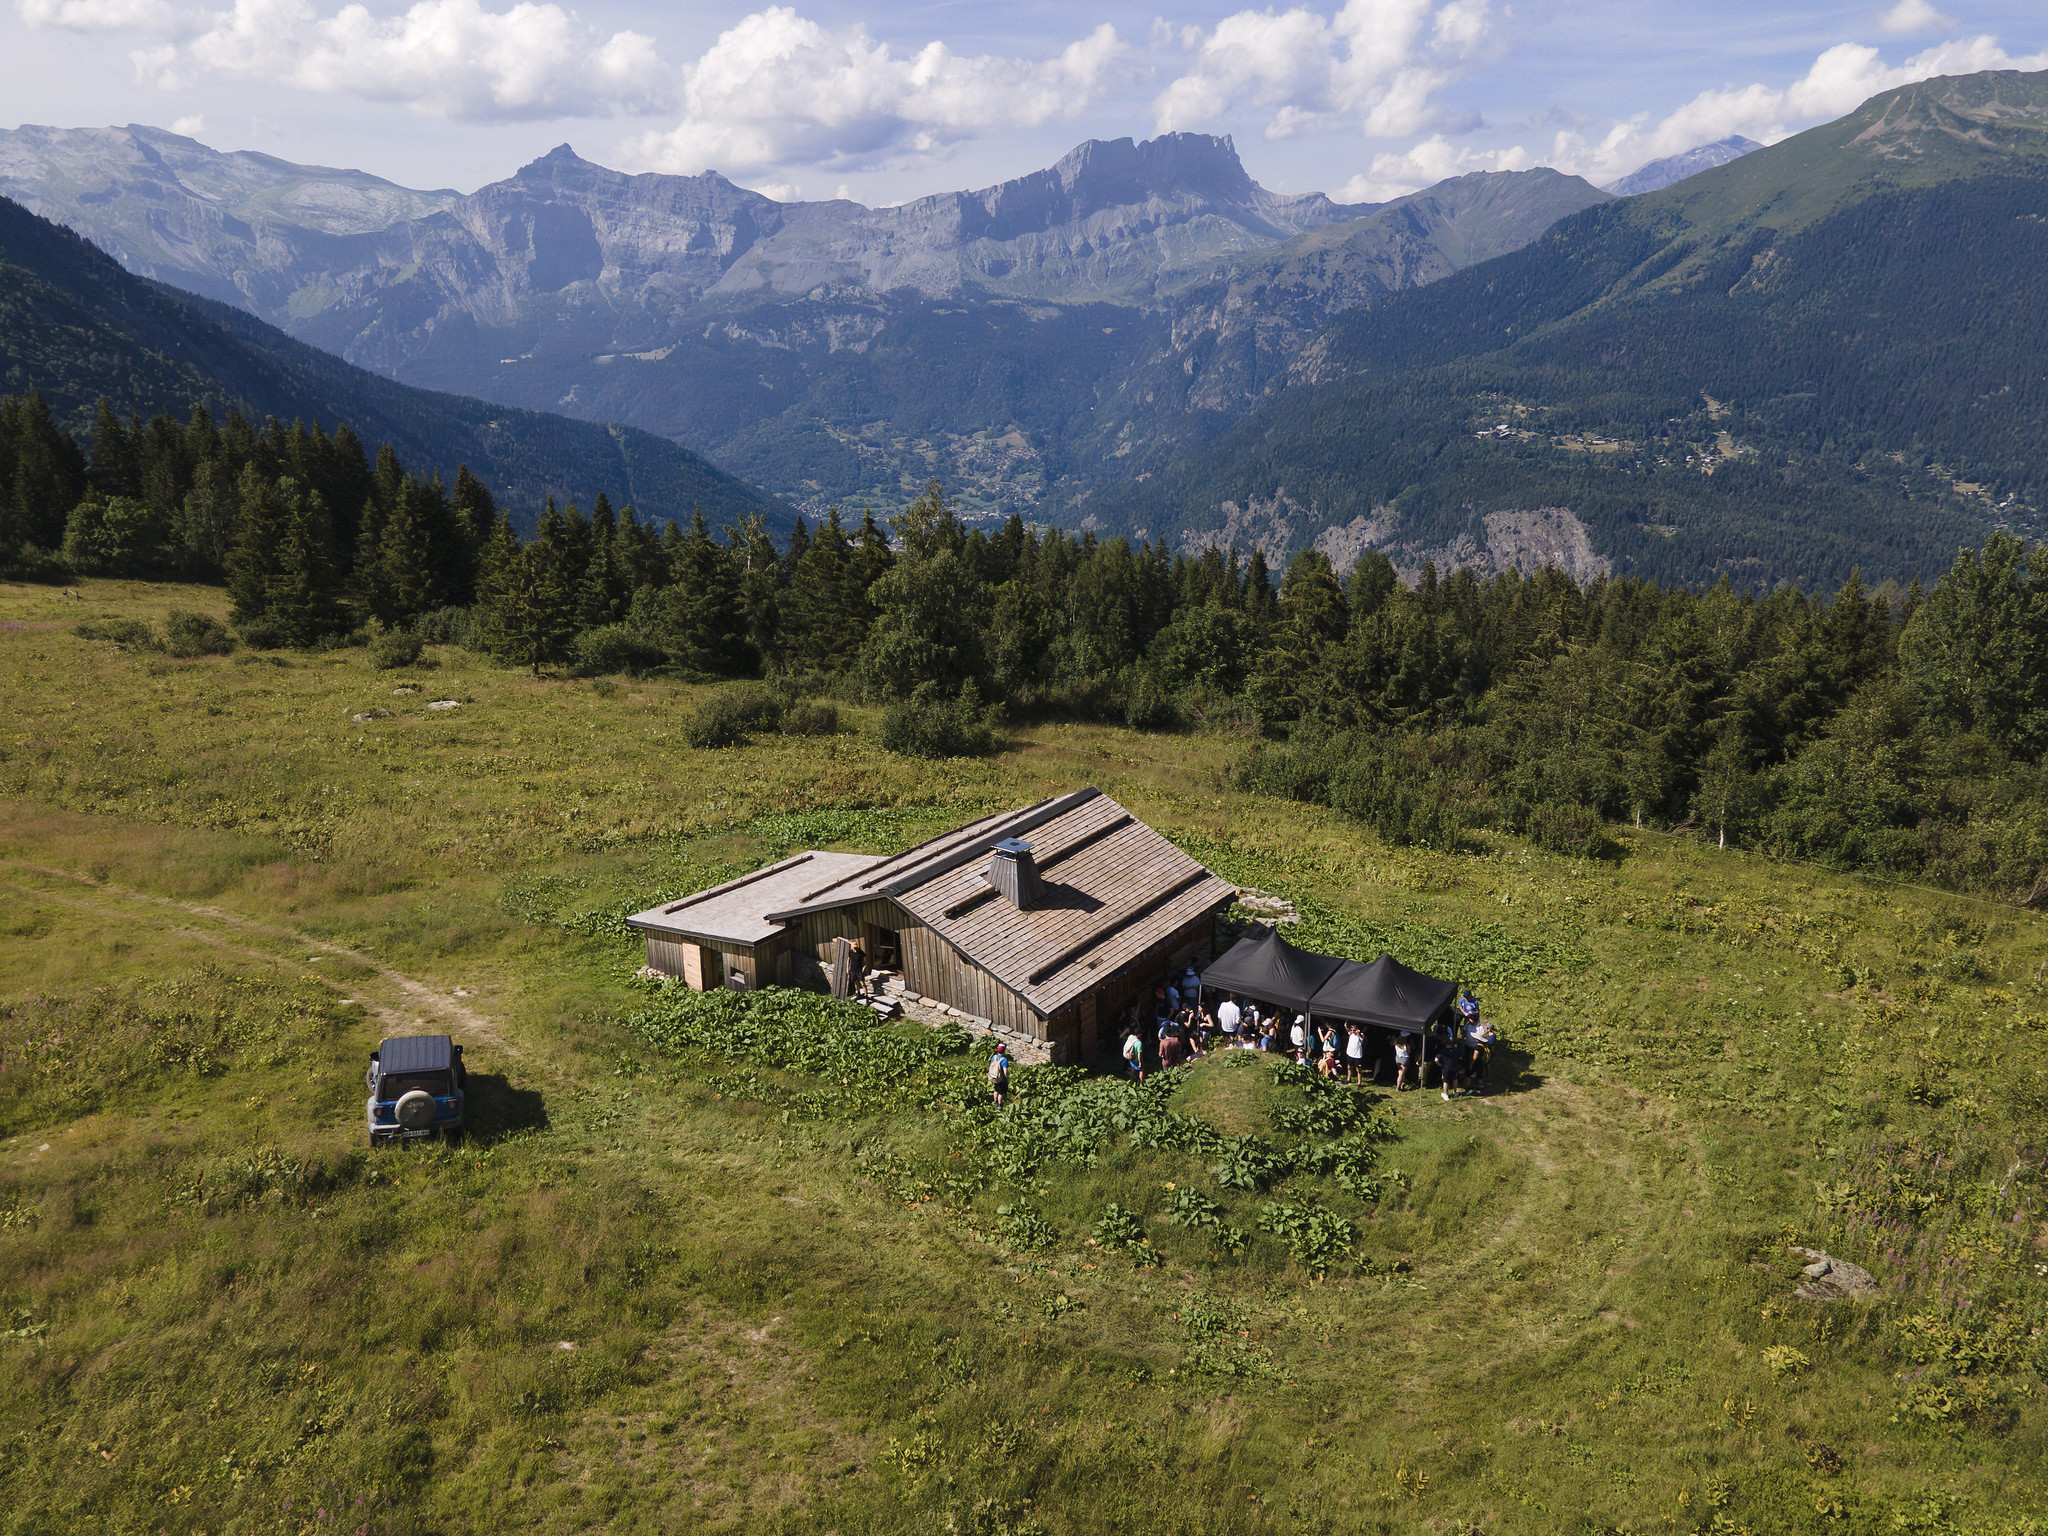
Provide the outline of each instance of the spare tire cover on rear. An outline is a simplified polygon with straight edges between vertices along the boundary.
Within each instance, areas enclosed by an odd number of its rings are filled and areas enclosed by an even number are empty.
[[[417,1131],[432,1128],[436,1114],[435,1098],[423,1090],[414,1089],[404,1094],[397,1102],[395,1108],[395,1117],[402,1128],[409,1131]]]

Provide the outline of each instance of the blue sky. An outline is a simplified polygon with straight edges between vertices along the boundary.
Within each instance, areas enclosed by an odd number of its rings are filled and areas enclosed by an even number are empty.
[[[1892,0],[1885,5],[1725,3],[1713,7],[1630,0],[1336,0],[1256,7],[1211,2],[1157,7],[1055,0],[877,6],[818,0],[777,4],[516,0],[5,0],[0,75],[9,121],[77,126],[134,121],[179,128],[214,146],[367,169],[410,186],[476,188],[565,140],[590,159],[631,170],[718,171],[777,196],[892,202],[927,192],[991,183],[1047,165],[1080,140],[1182,130],[1232,134],[1251,174],[1273,188],[1372,201],[1467,170],[1550,164],[1606,182],[1648,159],[1737,132],[1768,140],[1841,114],[1872,93],[1920,76],[1995,67],[2048,69],[2048,8],[2038,0]]]

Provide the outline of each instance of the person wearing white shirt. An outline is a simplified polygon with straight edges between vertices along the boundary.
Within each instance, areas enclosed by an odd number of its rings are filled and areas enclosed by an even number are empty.
[[[1224,1043],[1226,1049],[1237,1045],[1242,1013],[1234,993],[1217,1010],[1217,1021],[1225,1037]]]

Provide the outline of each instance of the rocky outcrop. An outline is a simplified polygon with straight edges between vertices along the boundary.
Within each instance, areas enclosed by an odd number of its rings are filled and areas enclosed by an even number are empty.
[[[1801,1298],[1816,1301],[1833,1301],[1870,1296],[1878,1290],[1878,1284],[1868,1271],[1857,1265],[1812,1248],[1796,1247],[1791,1251],[1811,1261],[1802,1270],[1804,1278],[1793,1294]]]

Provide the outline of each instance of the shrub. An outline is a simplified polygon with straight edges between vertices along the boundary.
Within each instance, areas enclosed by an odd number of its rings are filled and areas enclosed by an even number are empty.
[[[1289,1250],[1297,1263],[1321,1275],[1339,1262],[1354,1259],[1355,1226],[1331,1210],[1310,1202],[1269,1202],[1261,1208],[1258,1226],[1276,1236]]]
[[[242,644],[258,650],[275,650],[290,647],[291,639],[288,630],[282,623],[266,615],[236,622],[235,634]]]
[[[711,749],[733,746],[744,740],[749,733],[776,730],[782,719],[782,706],[773,693],[757,684],[741,684],[720,689],[701,702],[683,726],[685,743],[694,748]]]
[[[906,700],[890,707],[885,717],[881,738],[884,749],[912,757],[937,758],[989,755],[997,750],[997,730],[1002,718],[999,707],[984,707],[975,684],[969,679],[956,697],[948,698],[934,681],[920,684]]]
[[[577,671],[586,675],[622,673],[636,674],[664,664],[668,658],[661,646],[642,631],[626,624],[610,624],[583,631],[571,644],[571,662]]]
[[[228,654],[234,649],[234,642],[221,621],[209,615],[181,610],[172,610],[166,624],[167,647],[171,655],[182,658]]]
[[[123,496],[104,499],[92,494],[76,505],[68,517],[61,558],[75,571],[113,575],[126,575],[162,569],[168,562],[171,534],[168,519],[144,503]]]
[[[836,734],[840,727],[837,708],[831,704],[812,701],[795,705],[783,712],[782,729],[785,734],[796,736],[822,736]]]
[[[147,621],[129,618],[112,618],[98,621],[86,621],[77,625],[74,632],[82,639],[105,641],[136,649],[161,649],[164,643]]]
[[[411,627],[425,645],[445,644],[475,649],[476,629],[473,609],[460,606],[448,606],[424,613],[415,618]]]
[[[371,662],[377,670],[390,670],[412,666],[418,663],[423,651],[423,644],[418,634],[405,630],[388,630],[372,639],[368,648]]]
[[[1126,693],[1125,724],[1133,730],[1160,731],[1176,729],[1185,724],[1184,712],[1174,693],[1150,666],[1133,668],[1129,676]]]
[[[1569,802],[1538,803],[1530,809],[1524,830],[1534,844],[1549,851],[1574,857],[1605,858],[1619,852],[1619,846],[1607,834],[1604,823],[1595,812],[1582,805]]]

